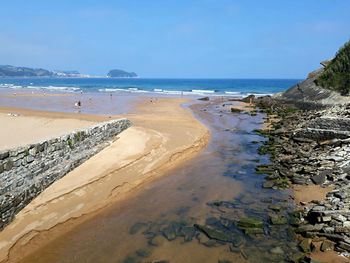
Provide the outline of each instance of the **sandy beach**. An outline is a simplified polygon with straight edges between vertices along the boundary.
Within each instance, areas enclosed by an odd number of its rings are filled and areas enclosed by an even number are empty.
[[[0,233],[0,261],[7,260],[10,252],[10,261],[15,261],[24,256],[38,246],[68,230],[74,225],[73,221],[77,219],[83,220],[98,210],[114,202],[125,198],[142,185],[162,175],[166,171],[191,158],[206,145],[209,139],[208,130],[198,121],[194,118],[190,110],[179,105],[187,101],[182,99],[159,98],[155,100],[141,99],[136,101],[137,113],[129,114],[125,116],[133,122],[133,126],[121,134],[115,142],[55,183],[44,191],[16,216],[15,220]],[[33,142],[49,136],[55,136],[70,130],[88,126],[97,122],[121,116],[104,116],[69,113],[62,113],[14,108],[0,108],[0,114],[1,122],[6,122],[6,127],[1,129],[1,136],[0,147],[10,147]],[[65,227],[57,231],[50,231],[50,238],[44,235],[45,231],[63,223]],[[22,127],[14,133],[10,133],[15,127]],[[6,115],[10,113],[19,115]]]

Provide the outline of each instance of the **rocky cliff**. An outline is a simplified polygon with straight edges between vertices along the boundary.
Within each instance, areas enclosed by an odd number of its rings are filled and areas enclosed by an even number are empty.
[[[334,59],[321,62],[322,68],[309,73],[307,78],[303,81],[292,87],[286,91],[275,95],[275,98],[287,102],[291,102],[302,108],[316,108],[330,106],[336,104],[344,104],[350,102],[350,98],[344,90],[347,90],[347,84],[346,80],[350,77],[350,56],[348,56],[350,46],[349,42],[339,50]]]

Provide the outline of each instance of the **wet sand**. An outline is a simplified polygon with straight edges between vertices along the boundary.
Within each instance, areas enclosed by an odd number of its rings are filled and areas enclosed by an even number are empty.
[[[131,192],[144,184],[158,177],[185,160],[190,159],[205,146],[209,138],[209,134],[206,128],[194,118],[190,110],[179,106],[186,101],[182,99],[159,99],[155,102],[150,102],[149,99],[137,98],[138,114],[123,115],[132,121],[134,125],[126,131],[122,133],[114,143],[49,187],[16,216],[15,220],[0,233],[0,260],[6,259],[11,248],[11,261],[21,258],[32,251],[33,247],[27,248],[26,243],[32,240],[40,240],[40,233],[44,233],[55,226],[65,224],[64,228],[54,234],[50,232],[50,238],[41,239],[40,247],[46,242],[70,229],[71,220],[83,217],[87,218],[94,212],[118,200],[129,198]],[[6,107],[0,110],[2,112],[10,112],[22,114],[37,121],[43,118],[51,119],[55,122],[63,120],[67,122],[70,118],[78,119],[77,123],[87,120],[103,120],[117,117],[121,115],[103,116],[86,115],[79,113],[55,113]]]
[[[322,187],[318,185],[295,185],[293,186],[294,196],[296,204],[304,203],[306,204],[312,201],[324,201],[326,198],[327,193],[333,190],[333,187]]]

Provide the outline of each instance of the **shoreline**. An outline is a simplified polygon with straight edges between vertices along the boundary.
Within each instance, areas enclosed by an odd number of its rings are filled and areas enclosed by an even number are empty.
[[[101,209],[117,201],[122,201],[143,185],[159,177],[194,156],[207,145],[210,137],[208,129],[196,119],[191,111],[180,106],[186,100],[180,99],[167,99],[159,98],[153,103],[147,100],[139,106],[140,114],[129,114],[122,116],[128,118],[136,124],[120,135],[118,140],[55,183],[48,188],[17,215],[14,221],[0,233],[0,261],[2,262],[10,258],[8,262],[16,261],[18,254],[22,257],[32,249],[31,245],[38,248],[37,240],[48,241],[39,237],[42,231],[51,231],[58,225],[66,226],[82,217],[87,218],[94,215]],[[107,117],[102,116],[69,114],[63,113],[53,113],[21,109],[16,109],[23,114],[30,114],[50,116],[56,118],[77,116],[86,119],[102,120]],[[84,204],[81,203],[81,196],[88,196],[89,190],[95,198]],[[137,151],[131,152],[120,152],[133,142]],[[88,173],[91,172],[89,181],[79,179],[79,175]],[[54,213],[57,207],[68,214],[61,216]],[[37,219],[35,226],[26,227],[33,217]],[[113,155],[120,156],[116,165],[116,159],[106,158]],[[98,171],[91,169],[97,164],[102,165]],[[71,205],[75,202],[77,210],[72,212]],[[2,108],[1,112],[10,110],[14,112],[14,108]],[[73,177],[74,186],[67,182]],[[123,180],[115,180],[116,176],[123,177]],[[129,174],[135,174],[135,172],[139,174],[130,178]],[[102,166],[110,168],[105,170],[101,171]],[[68,231],[67,227],[61,227],[64,231]],[[169,119],[169,113],[172,113],[173,117]],[[143,140],[136,141],[140,136]],[[96,190],[99,185],[100,193]],[[62,198],[66,200],[56,202]],[[66,208],[62,203],[67,203]],[[48,210],[52,209],[48,215]],[[183,127],[179,127],[182,123]]]

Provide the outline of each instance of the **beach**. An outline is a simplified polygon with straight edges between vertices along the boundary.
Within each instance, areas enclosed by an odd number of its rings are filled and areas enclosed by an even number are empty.
[[[214,262],[218,260],[230,260],[236,262],[251,262],[288,259],[305,256],[299,252],[298,241],[290,231],[296,203],[322,202],[333,188],[314,185],[289,188],[268,186],[270,157],[260,150],[267,141],[261,134],[273,131],[281,118],[276,115],[266,115],[258,110],[254,104],[234,100],[229,97],[213,97],[202,99],[177,96],[125,95],[62,93],[38,94],[21,91],[21,95],[7,94],[4,100],[15,97],[19,105],[23,102],[28,108],[5,106],[0,109],[0,118],[8,124],[2,129],[3,140],[0,144],[4,149],[7,145],[18,146],[76,131],[125,117],[133,124],[111,140],[106,147],[48,187],[17,214],[14,220],[0,232],[0,255],[3,262],[39,263],[52,262],[154,262],[161,260],[172,262]],[[347,261],[330,251],[312,253],[314,258],[326,257],[329,262]],[[71,106],[77,100],[81,100],[83,106],[79,108]]]
[[[133,126],[119,135],[118,139],[109,146],[45,190],[24,209],[18,213],[14,221],[4,230],[0,234],[0,256],[2,261],[6,259],[10,248],[14,251],[11,255],[15,261],[18,256],[23,257],[26,253],[18,253],[26,242],[35,238],[38,233],[47,231],[55,226],[90,214],[116,201],[126,198],[133,190],[163,174],[180,163],[191,158],[207,144],[209,137],[208,130],[194,118],[190,110],[179,106],[187,100],[160,98],[152,101],[148,98],[139,98],[134,102],[138,112],[125,116],[133,122]],[[4,147],[13,146],[29,143],[51,136],[55,136],[68,131],[120,116],[99,116],[70,113],[62,113],[14,108],[2,108],[0,118],[8,124],[1,129],[2,139],[0,145]],[[11,132],[15,127],[21,127],[16,133]],[[64,231],[68,231],[70,227],[65,227]]]
[[[46,189],[16,216],[15,220],[0,233],[1,257],[9,262],[115,262],[138,262],[164,260],[172,262],[197,262],[223,260],[233,260],[237,263],[271,259],[277,260],[292,256],[296,249],[293,239],[285,234],[288,226],[270,224],[271,211],[275,217],[275,207],[283,206],[283,218],[291,210],[290,191],[266,190],[261,187],[265,179],[257,175],[255,168],[258,163],[267,163],[267,157],[258,155],[258,141],[265,140],[254,131],[264,125],[264,115],[256,111],[252,105],[222,97],[200,100],[175,96],[131,96],[79,94],[74,93],[63,97],[51,94],[49,99],[42,94],[37,97],[30,95],[31,101],[25,105],[35,104],[45,110],[13,108],[9,106],[2,111],[20,114],[13,119],[29,115],[33,118],[43,118],[68,121],[72,119],[96,123],[123,117],[131,120],[132,126],[124,131],[107,147]],[[81,98],[83,106],[70,112],[50,112],[50,108],[67,110],[67,105]],[[116,114],[123,111],[121,100],[127,100],[128,114]],[[15,99],[20,101],[27,96],[23,94]],[[106,116],[101,113],[106,109],[111,109]],[[245,220],[256,223],[246,225]],[[216,233],[213,237],[207,228]],[[279,253],[282,249],[287,255]],[[95,105],[90,108],[83,105]]]

